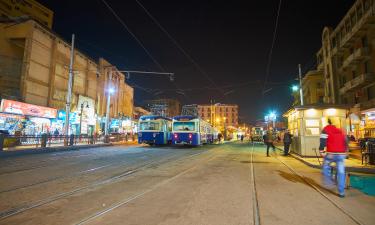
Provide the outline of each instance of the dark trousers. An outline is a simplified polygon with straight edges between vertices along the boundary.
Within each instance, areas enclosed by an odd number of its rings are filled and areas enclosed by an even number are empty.
[[[284,142],[284,155],[288,155],[289,153],[290,144],[292,143],[289,142]]]
[[[272,147],[272,150],[275,151],[275,147],[272,142],[266,142],[267,150],[267,156],[269,156],[269,148]]]

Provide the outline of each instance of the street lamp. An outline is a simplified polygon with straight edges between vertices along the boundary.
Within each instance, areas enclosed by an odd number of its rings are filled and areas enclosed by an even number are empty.
[[[83,111],[84,105],[86,102],[86,108],[89,108],[89,104],[88,101],[83,101],[85,102],[81,103],[80,119],[79,130],[79,135],[81,135],[82,127],[82,123]]]
[[[292,87],[292,91],[295,92],[297,92],[299,90],[299,86],[297,85],[293,85]]]
[[[110,101],[111,95],[115,93],[115,92],[114,88],[110,87],[107,92],[107,101],[106,110],[105,127],[105,136],[109,135],[108,134],[109,128],[109,121],[110,105]]]

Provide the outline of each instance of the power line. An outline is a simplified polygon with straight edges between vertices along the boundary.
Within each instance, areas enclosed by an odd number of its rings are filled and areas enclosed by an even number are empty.
[[[147,49],[144,45],[130,29],[126,24],[118,15],[114,10],[106,1],[107,0],[101,0],[109,10],[122,25],[128,32],[137,42],[142,48],[146,53],[152,60],[161,70],[165,72],[165,70],[161,64],[157,61]]]
[[[157,61],[147,49],[144,45],[130,29],[126,24],[119,16],[114,10],[106,1],[107,0],[101,0],[115,17],[123,26],[128,32],[137,42],[142,48],[146,53],[159,68],[164,72],[166,71],[162,65]],[[192,99],[184,94],[183,96],[189,101]],[[174,82],[173,82],[176,87],[177,88],[178,88],[177,84]]]
[[[140,1],[136,0],[135,0],[137,3],[145,12],[152,20],[166,35],[173,43],[188,59],[196,68],[200,73],[204,75],[207,80],[212,83],[219,92],[224,95],[223,91],[218,87],[218,86],[209,76],[203,69],[184,49],[177,41],[176,39],[172,37],[172,36],[158,21],[145,7]]]
[[[278,8],[277,13],[276,19],[275,26],[273,34],[273,37],[270,50],[268,57],[267,65],[266,70],[266,74],[262,90],[262,97],[264,96],[264,92],[267,84],[268,78],[270,74],[270,69],[272,61],[272,56],[275,43],[277,35],[277,30],[279,21],[279,17],[282,3],[282,0],[279,0]]]

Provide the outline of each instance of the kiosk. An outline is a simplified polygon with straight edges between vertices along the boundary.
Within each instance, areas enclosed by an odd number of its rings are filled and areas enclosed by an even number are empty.
[[[341,129],[346,131],[347,125],[347,109],[345,106],[331,105],[305,105],[303,106],[297,106],[291,109],[282,116],[286,117],[288,120],[288,128],[293,136],[293,141],[291,145],[291,151],[301,156],[306,157],[317,157],[319,154],[319,144],[321,131],[328,123],[328,117],[332,122],[332,124]]]

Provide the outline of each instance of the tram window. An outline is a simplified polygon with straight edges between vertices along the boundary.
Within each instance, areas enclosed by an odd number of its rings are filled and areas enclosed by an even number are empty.
[[[173,126],[173,130],[176,131],[194,131],[195,129],[195,123],[193,122],[174,122]]]
[[[160,127],[159,123],[155,122],[141,122],[140,126],[140,130],[159,130],[160,128]]]

